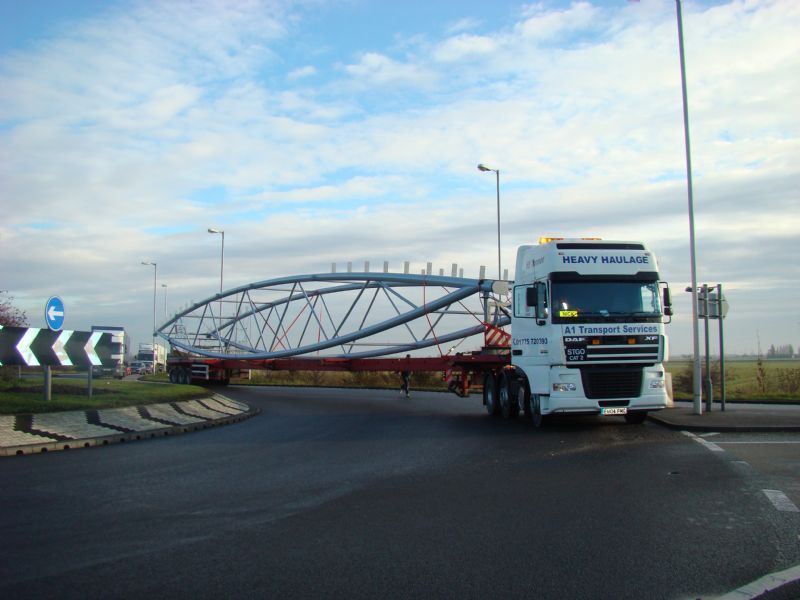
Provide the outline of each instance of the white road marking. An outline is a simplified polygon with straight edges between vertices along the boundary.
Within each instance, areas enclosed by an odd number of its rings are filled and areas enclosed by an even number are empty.
[[[701,435],[697,437],[703,437],[703,438],[707,437],[711,437],[716,436],[721,434],[718,432],[708,432],[710,433],[699,434]]]
[[[781,587],[787,584],[800,580],[800,564],[783,571],[767,575],[738,589],[717,598],[717,600],[744,600],[756,598],[767,592]]]
[[[781,490],[776,490],[764,489],[763,492],[777,510],[785,512],[800,512],[800,510]]]
[[[713,452],[724,452],[724,450],[714,443],[708,441],[688,431],[682,431],[682,433],[697,442],[704,446],[709,450]]]
[[[716,444],[742,444],[747,445],[770,444],[800,444],[800,441],[720,441]]]

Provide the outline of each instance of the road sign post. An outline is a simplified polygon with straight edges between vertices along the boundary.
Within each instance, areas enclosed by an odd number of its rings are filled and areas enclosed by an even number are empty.
[[[724,298],[722,292],[722,284],[717,284],[717,291],[718,313],[720,356],[720,383],[721,405],[721,410],[725,411],[726,405],[725,382],[724,342],[723,331],[723,325],[724,317],[727,312],[727,303]]]
[[[707,410],[711,410],[713,400],[712,393],[712,383],[710,367],[709,338],[709,319],[717,319],[719,328],[720,384],[721,410],[725,411],[726,405],[725,378],[724,347],[724,334],[723,321],[728,312],[729,305],[722,292],[722,283],[712,287],[705,284],[699,289],[698,304],[698,317],[704,319],[705,326],[706,377],[704,381],[707,403]]]
[[[45,321],[48,327],[52,331],[60,331],[63,326],[65,314],[64,304],[61,298],[57,296],[53,296],[48,299],[45,308]],[[52,373],[50,365],[44,365],[44,401],[50,401],[52,396]]]
[[[704,318],[705,340],[705,365],[706,369],[705,378],[706,409],[709,413],[712,409],[713,399],[710,359],[709,321],[709,288],[707,284],[703,284],[701,291],[702,313]]]
[[[47,364],[44,368],[44,401],[48,402],[51,400],[52,392],[52,368]]]

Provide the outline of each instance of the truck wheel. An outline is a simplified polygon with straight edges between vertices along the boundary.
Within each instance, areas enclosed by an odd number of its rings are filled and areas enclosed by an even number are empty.
[[[177,369],[173,368],[169,370],[169,379],[170,383],[175,384],[179,383],[178,382],[178,378]]]
[[[181,368],[180,368],[178,369],[177,370],[177,383],[180,384],[185,384],[186,382],[186,373],[185,369]]]
[[[517,405],[516,390],[516,383],[514,379],[508,372],[504,371],[500,376],[498,386],[498,393],[501,410],[504,419],[513,419],[517,417],[519,412],[519,406]]]
[[[527,381],[523,378],[517,382],[517,405],[521,407],[525,419],[530,420],[532,415],[530,393],[529,387]]]
[[[484,377],[483,390],[483,401],[488,414],[492,416],[497,415],[500,411],[497,391],[497,382],[493,373],[489,373]]]
[[[541,396],[537,394],[533,394],[531,397],[531,422],[535,428],[542,428],[546,423],[546,419],[541,412]]]
[[[646,419],[647,415],[647,411],[639,411],[637,412],[628,413],[624,415],[625,421],[630,424],[642,424]]]

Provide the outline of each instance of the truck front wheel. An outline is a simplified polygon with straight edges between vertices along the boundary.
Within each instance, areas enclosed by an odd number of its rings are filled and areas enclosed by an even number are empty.
[[[517,403],[516,386],[516,380],[505,370],[500,376],[498,387],[498,394],[502,414],[505,419],[513,419],[517,417],[519,413],[519,407]]]
[[[535,428],[542,428],[546,423],[546,418],[542,415],[541,408],[541,396],[537,394],[533,394],[531,397],[531,422]]]
[[[497,415],[500,411],[500,407],[498,397],[497,382],[494,374],[490,372],[485,376],[483,384],[483,401],[488,414],[492,416]]]
[[[521,409],[526,420],[530,420],[532,416],[530,390],[526,379],[523,378],[517,382],[517,404]]]

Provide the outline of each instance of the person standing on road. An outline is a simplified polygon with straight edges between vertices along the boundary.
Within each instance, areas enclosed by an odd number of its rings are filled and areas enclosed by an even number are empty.
[[[406,366],[406,369],[400,372],[401,378],[401,384],[400,389],[401,395],[403,395],[407,398],[410,396],[409,391],[410,376],[410,372]],[[410,359],[410,354],[406,354],[406,359]]]

